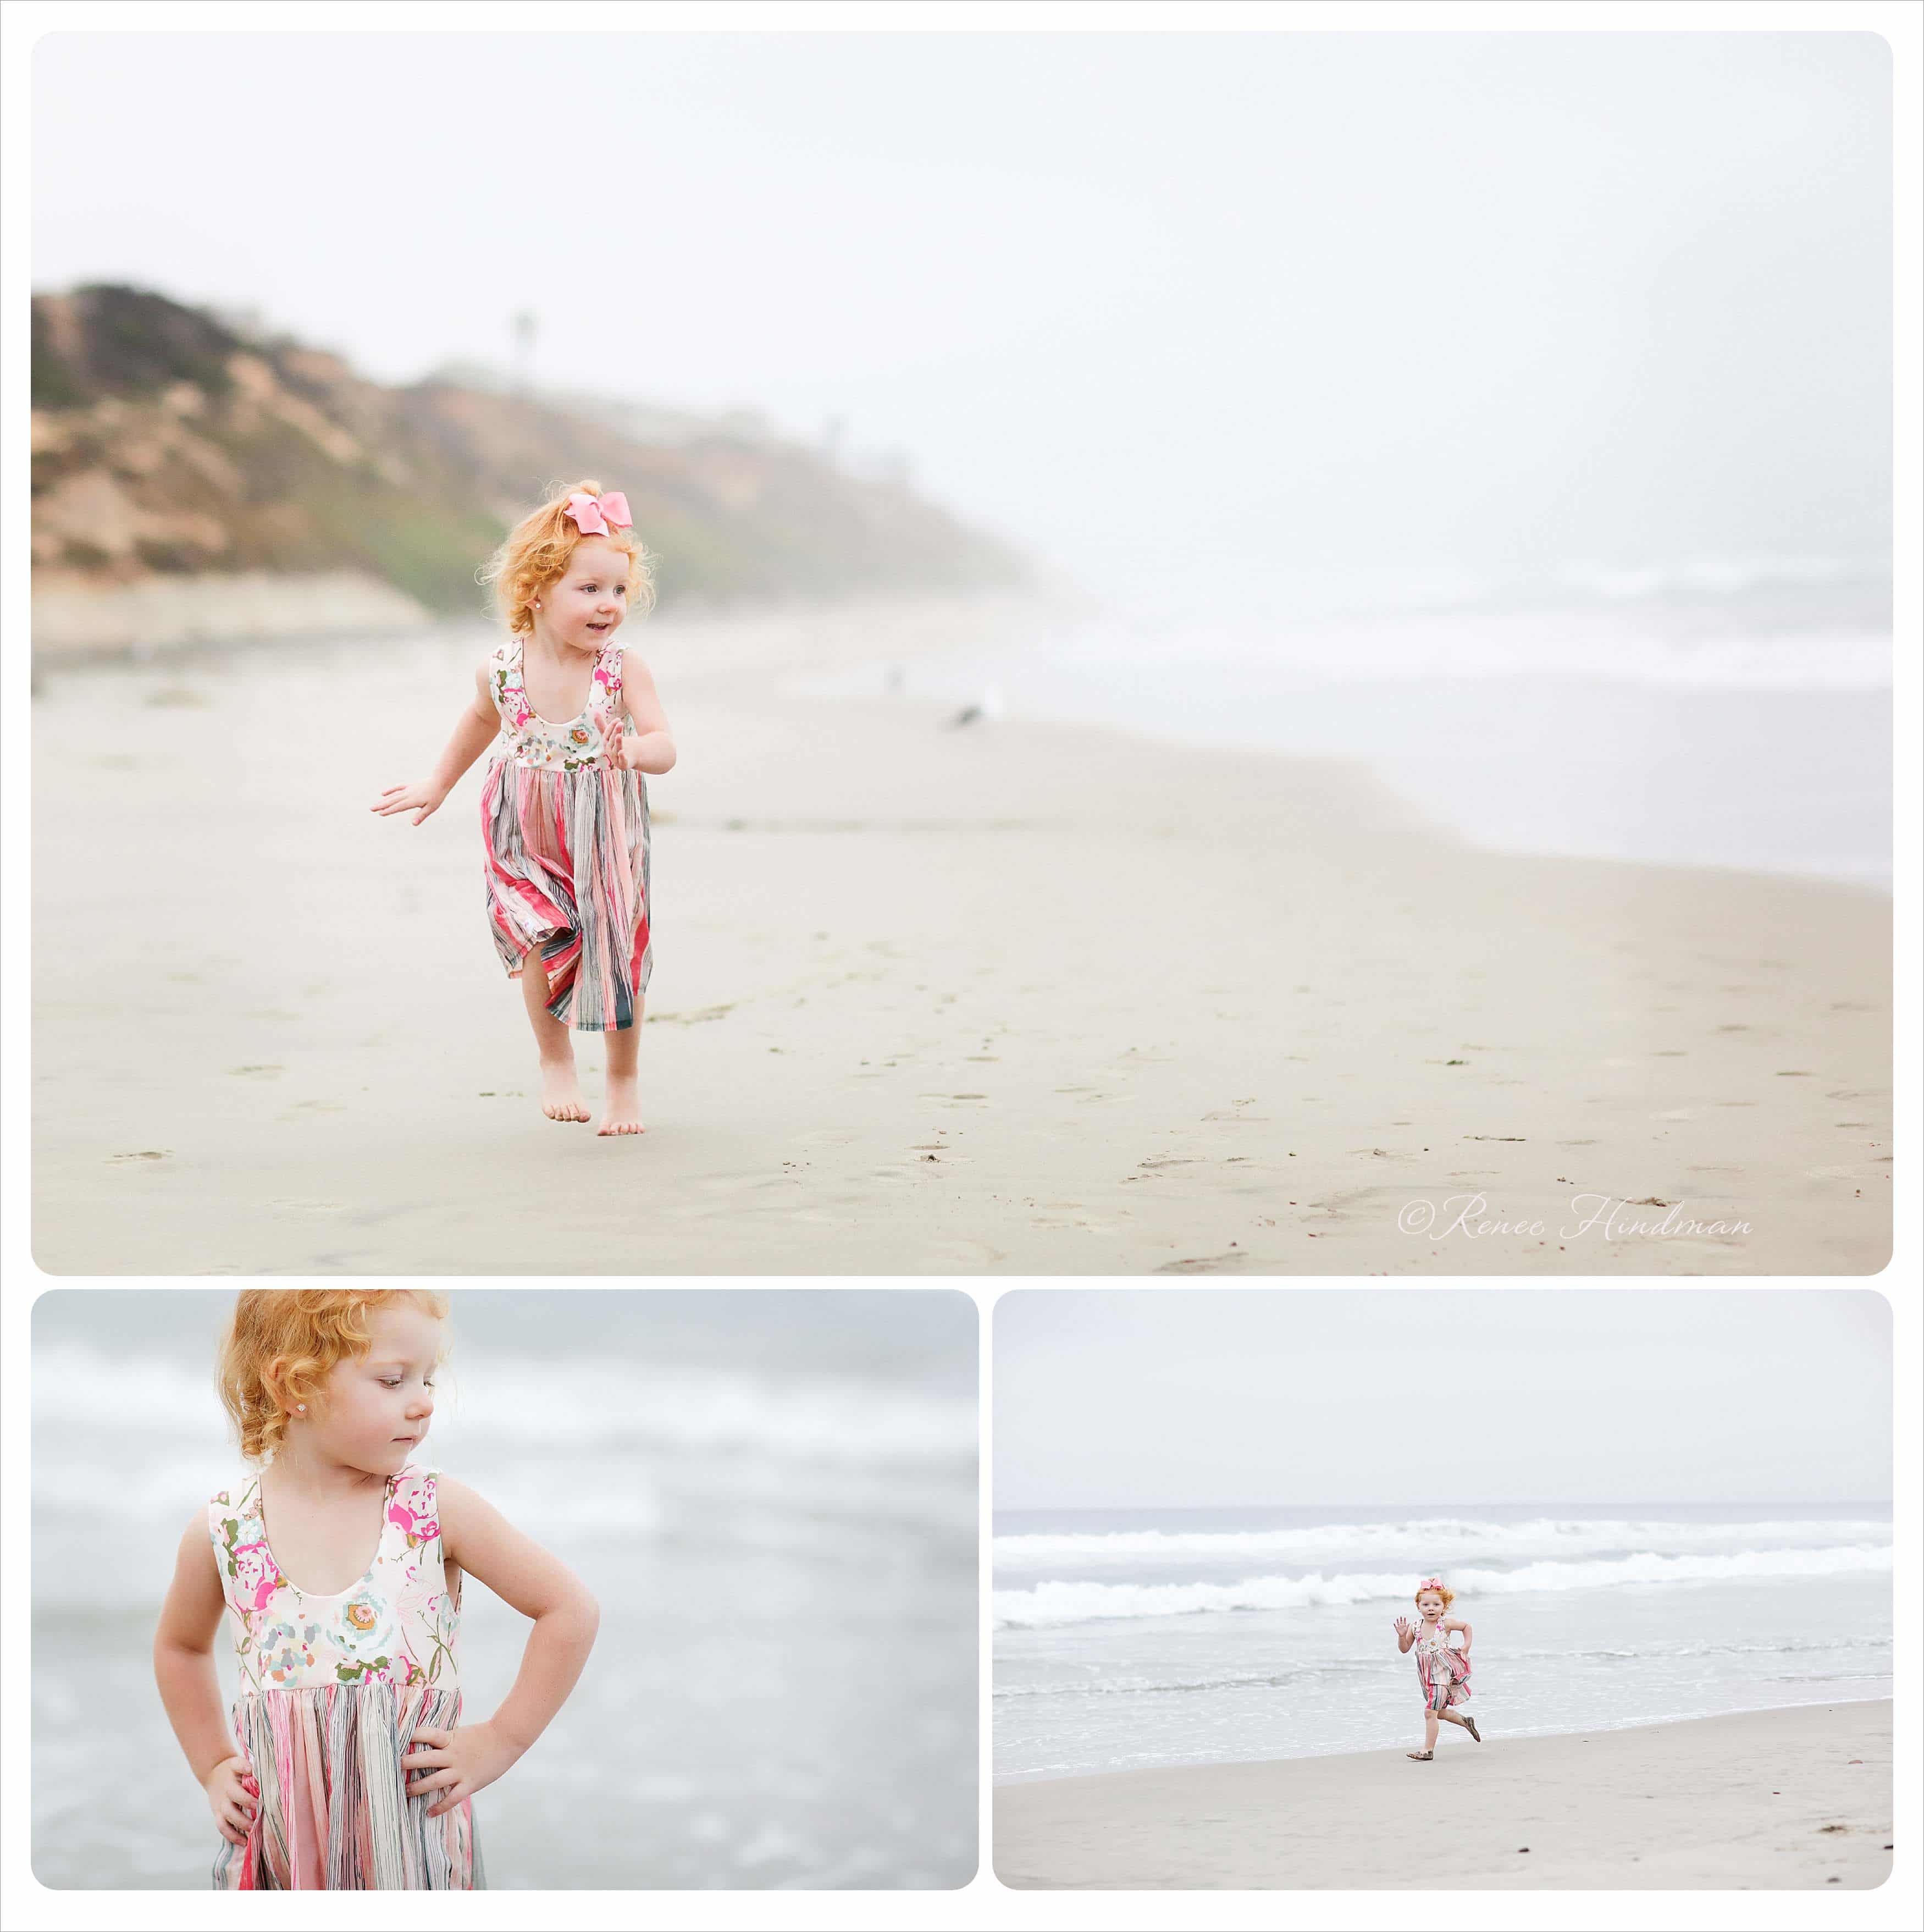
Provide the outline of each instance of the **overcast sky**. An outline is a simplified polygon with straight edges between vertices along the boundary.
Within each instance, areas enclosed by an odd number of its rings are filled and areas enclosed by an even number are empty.
[[[993,1310],[995,1502],[998,1509],[1360,1504],[1888,1499],[1891,1493],[1893,1400],[1889,1305],[1874,1291],[1679,1288],[1647,1289],[1018,1290],[1000,1298]]]
[[[511,312],[538,310],[546,378],[690,406],[752,404],[807,437],[838,414],[856,449],[905,449],[922,486],[1102,590],[1238,583],[1267,571],[1502,572],[1584,559],[1635,564],[1692,555],[1878,552],[1888,547],[1890,53],[1872,34],[571,34],[55,33],[34,50],[34,287],[129,280],[190,301],[247,306],[388,380],[412,380],[450,356],[505,361]]]

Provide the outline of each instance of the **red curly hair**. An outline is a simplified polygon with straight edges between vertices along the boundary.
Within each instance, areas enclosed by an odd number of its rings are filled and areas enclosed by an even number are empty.
[[[579,492],[598,496],[604,494],[598,482],[585,479],[565,486],[551,485],[548,500],[515,525],[479,574],[479,580],[494,585],[497,606],[511,634],[525,634],[532,629],[532,608],[540,592],[565,572],[582,535],[573,518],[565,513],[568,498]],[[629,560],[627,590],[630,608],[652,608],[655,595],[649,556],[632,527],[614,528],[595,539],[624,552]]]
[[[445,1322],[449,1312],[447,1295],[436,1290],[265,1290],[241,1291],[219,1352],[217,1377],[220,1400],[238,1427],[243,1455],[251,1462],[266,1460],[280,1445],[287,1426],[290,1405],[314,1400],[332,1369],[342,1360],[366,1353],[372,1340],[367,1319],[370,1311],[388,1303],[411,1298],[424,1312]]]

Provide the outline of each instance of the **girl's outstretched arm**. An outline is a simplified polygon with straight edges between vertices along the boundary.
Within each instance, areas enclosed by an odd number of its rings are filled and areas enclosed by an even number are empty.
[[[1416,1630],[1407,1618],[1399,1616],[1395,1622],[1395,1628],[1398,1634],[1399,1653],[1407,1654],[1416,1639]]]
[[[258,1797],[243,1781],[249,1774],[224,1714],[211,1647],[225,1607],[223,1594],[205,1521],[197,1516],[188,1526],[178,1547],[175,1571],[160,1613],[153,1653],[156,1678],[163,1704],[193,1775],[205,1792],[217,1826],[230,1843],[244,1844]]]
[[[449,1730],[418,1726],[402,1766],[415,1775],[410,1796],[437,1791],[444,1794],[427,1815],[436,1817],[499,1778],[532,1745],[565,1700],[585,1664],[598,1625],[598,1606],[591,1593],[566,1566],[514,1527],[469,1486],[442,1475],[437,1480],[437,1514],[445,1556],[534,1622],[514,1687],[489,1720]]]
[[[1461,1631],[1463,1640],[1461,1648],[1464,1654],[1467,1655],[1470,1649],[1473,1637],[1472,1626],[1467,1622],[1457,1621],[1449,1627]]]
[[[370,810],[385,817],[412,809],[416,826],[439,808],[457,782],[490,744],[499,730],[499,722],[488,688],[485,668],[476,669],[474,698],[462,712],[448,741],[427,781],[420,784],[387,787]]]
[[[622,698],[633,730],[623,734],[624,761],[629,768],[648,774],[658,776],[673,769],[676,757],[676,748],[651,674],[638,661],[623,668]]]

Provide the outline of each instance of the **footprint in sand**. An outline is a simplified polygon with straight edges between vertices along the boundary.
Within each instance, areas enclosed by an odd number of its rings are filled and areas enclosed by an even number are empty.
[[[1238,1270],[1245,1266],[1250,1257],[1239,1250],[1234,1250],[1212,1256],[1185,1258],[1163,1264],[1152,1271],[1157,1274],[1202,1274]]]
[[[156,1161],[171,1157],[172,1150],[145,1150],[118,1154],[109,1157],[109,1164],[139,1161]]]

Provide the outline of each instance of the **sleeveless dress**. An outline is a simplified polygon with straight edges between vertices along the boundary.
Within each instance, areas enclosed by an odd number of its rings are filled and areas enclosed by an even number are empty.
[[[1467,1682],[1470,1672],[1470,1660],[1461,1650],[1451,1647],[1440,1630],[1434,1636],[1419,1634],[1413,1648],[1425,1708],[1439,1711],[1468,1700],[1472,1694]]]
[[[455,1654],[459,1598],[447,1594],[434,1473],[412,1462],[388,1479],[381,1534],[373,1561],[358,1583],[328,1596],[305,1592],[281,1574],[268,1543],[258,1472],[247,1471],[209,1500],[206,1519],[233,1631],[241,1683],[232,1712],[235,1736],[257,1790],[257,1809],[244,1846],[223,1838],[211,1870],[214,1889],[484,1888],[470,1799],[432,1820],[427,1812],[445,1797],[445,1786],[410,1797],[401,1762],[417,1726],[454,1727],[461,1705]]]
[[[643,775],[610,764],[622,734],[621,650],[611,644],[597,656],[587,704],[574,720],[556,724],[535,712],[523,682],[523,643],[517,637],[496,647],[489,658],[490,688],[502,724],[499,749],[485,780],[481,800],[487,911],[496,946],[511,978],[518,978],[529,947],[539,943],[550,989],[547,1012],[578,1031],[622,1030],[634,1023],[634,1008],[651,976],[649,812]]]

